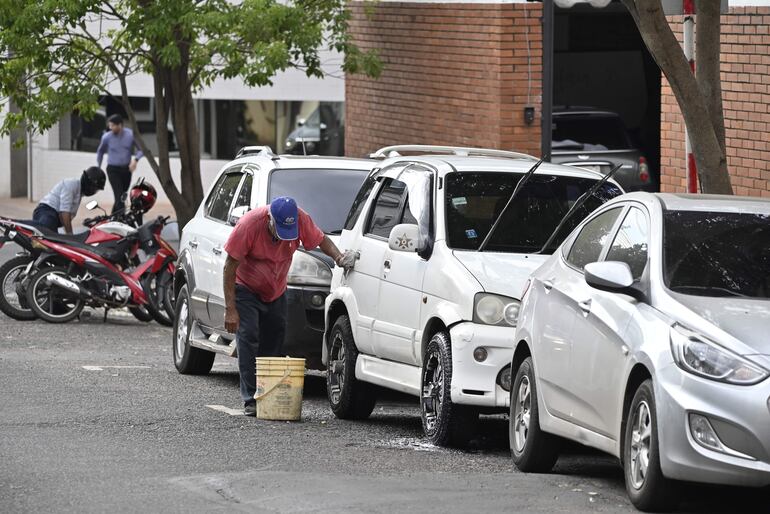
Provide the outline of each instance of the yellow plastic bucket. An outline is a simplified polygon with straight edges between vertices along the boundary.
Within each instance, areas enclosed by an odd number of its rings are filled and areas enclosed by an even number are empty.
[[[305,371],[305,358],[257,357],[256,362],[256,393],[254,397],[256,401],[256,418],[266,420],[286,420],[295,421],[301,419],[301,412]]]

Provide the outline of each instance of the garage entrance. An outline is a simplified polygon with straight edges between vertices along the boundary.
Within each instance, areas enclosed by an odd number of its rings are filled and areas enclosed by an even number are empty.
[[[617,113],[627,128],[631,144],[640,150],[646,158],[655,188],[659,188],[660,145],[661,72],[646,48],[631,16],[621,3],[613,2],[604,8],[594,8],[585,4],[566,9],[555,7],[554,14],[553,79],[553,112],[564,108],[587,107]]]

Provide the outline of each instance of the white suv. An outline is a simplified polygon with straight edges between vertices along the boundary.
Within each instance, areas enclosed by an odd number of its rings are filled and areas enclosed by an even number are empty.
[[[505,412],[510,403],[510,368],[519,303],[527,279],[569,232],[597,206],[622,192],[615,182],[606,182],[566,222],[544,250],[544,244],[579,197],[604,177],[599,173],[566,166],[542,164],[510,202],[516,183],[536,164],[537,158],[512,152],[449,147],[404,146],[383,148],[372,157],[389,157],[369,175],[353,205],[339,243],[341,248],[360,252],[355,268],[345,276],[341,269],[334,269],[331,294],[326,298],[326,328],[322,357],[328,369],[327,380],[328,397],[334,414],[342,418],[368,418],[376,402],[376,385],[420,396],[424,432],[435,445],[462,445],[472,434],[479,413]],[[483,246],[497,217],[501,221]],[[424,154],[404,157],[407,152]]]
[[[370,160],[333,157],[308,157],[276,155],[267,147],[246,147],[239,152],[237,158],[223,167],[194,217],[183,229],[174,286],[175,308],[173,355],[175,366],[181,374],[204,374],[210,372],[216,352],[235,357],[236,347],[233,335],[224,329],[224,299],[222,271],[227,254],[223,248],[237,220],[252,208],[268,204],[274,197],[291,196],[310,215],[319,227],[336,240],[356,193],[376,162]],[[298,251],[294,255],[288,278],[288,319],[284,350],[294,356],[306,358],[308,368],[318,369],[321,365],[320,347],[324,326],[323,305],[331,283],[333,262],[319,251],[308,252]]]

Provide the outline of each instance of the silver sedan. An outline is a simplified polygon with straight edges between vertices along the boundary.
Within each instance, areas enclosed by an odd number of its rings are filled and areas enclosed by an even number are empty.
[[[770,201],[722,196],[631,193],[608,202],[586,219],[532,276],[522,301],[511,373],[515,376],[511,394],[510,442],[514,463],[523,471],[547,472],[557,460],[559,436],[606,451],[622,460],[628,494],[636,506],[644,511],[664,508],[676,502],[676,480],[748,486],[770,486],[770,234]]]

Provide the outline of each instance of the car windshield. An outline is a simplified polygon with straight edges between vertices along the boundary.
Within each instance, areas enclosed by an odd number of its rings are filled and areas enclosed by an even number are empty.
[[[485,249],[489,251],[527,253],[539,251],[576,200],[595,183],[596,179],[535,174],[521,190],[512,204],[506,211],[499,225]],[[476,172],[457,172],[446,175],[446,228],[448,245],[453,249],[476,250],[484,239],[510,197],[522,173]],[[621,194],[620,188],[610,183],[606,183],[573,214],[546,251],[551,254],[562,241],[589,213],[608,200]]]
[[[631,148],[624,126],[619,117],[613,116],[553,116],[552,145],[553,150],[576,150],[589,151],[622,150]]]
[[[305,169],[277,169],[272,172],[270,179],[268,196],[270,200],[282,196],[289,196],[294,198],[300,208],[308,212],[318,226],[326,233],[339,233],[342,229],[351,206],[356,195],[367,175],[367,170]]]
[[[770,298],[770,215],[747,213],[689,211],[671,210],[665,212],[663,249],[664,257],[664,284],[673,291],[697,296]]]

